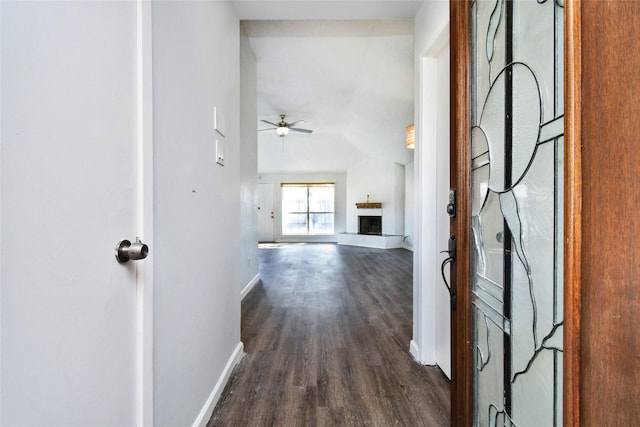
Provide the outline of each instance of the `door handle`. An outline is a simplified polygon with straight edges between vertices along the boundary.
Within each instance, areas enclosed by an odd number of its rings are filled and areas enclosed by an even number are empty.
[[[447,288],[449,292],[450,297],[451,309],[454,310],[456,309],[456,291],[452,289],[446,279],[445,273],[445,269],[446,265],[450,263],[454,263],[456,259],[456,236],[450,236],[448,243],[448,249],[444,251],[441,251],[441,253],[447,253],[448,257],[442,262],[441,267],[441,272],[444,283]]]
[[[136,242],[132,243],[128,240],[123,240],[117,243],[115,252],[115,256],[118,262],[122,264],[127,262],[130,260],[138,260],[146,258],[148,254],[149,250],[148,245],[141,242],[139,238],[136,238]]]

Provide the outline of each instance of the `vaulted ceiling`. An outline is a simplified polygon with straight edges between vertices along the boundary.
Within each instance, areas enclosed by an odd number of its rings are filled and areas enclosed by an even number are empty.
[[[241,18],[249,20],[243,23],[257,60],[257,98],[258,120],[279,121],[279,114],[287,114],[287,121],[305,120],[296,126],[315,130],[312,134],[291,132],[283,139],[273,131],[258,132],[258,169],[260,173],[291,173],[343,171],[365,158],[379,158],[405,164],[413,160],[413,152],[404,148],[405,127],[413,121],[414,84],[413,73],[413,17],[422,2],[392,1],[347,1],[286,1],[282,2],[260,1],[235,1]],[[258,129],[271,127],[259,121]]]

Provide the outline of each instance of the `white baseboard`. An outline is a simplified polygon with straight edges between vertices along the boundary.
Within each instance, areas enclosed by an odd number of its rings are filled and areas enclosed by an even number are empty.
[[[419,349],[417,343],[413,340],[411,340],[410,345],[410,353],[413,357],[418,363],[422,363],[420,360]]]
[[[416,362],[422,365],[427,366],[439,366],[435,358],[435,354],[429,359],[425,360],[426,357],[428,357],[428,349],[423,349],[423,353],[421,354],[419,344],[413,340],[410,343],[410,353]]]
[[[192,426],[193,427],[205,427],[209,420],[226,384],[229,379],[234,368],[240,361],[244,355],[243,348],[243,343],[239,342],[237,346],[228,361],[222,373],[212,391],[204,406],[198,415]]]
[[[254,277],[242,290],[240,296],[241,296],[241,300],[252,290],[256,283],[260,280],[260,276],[258,272]]]

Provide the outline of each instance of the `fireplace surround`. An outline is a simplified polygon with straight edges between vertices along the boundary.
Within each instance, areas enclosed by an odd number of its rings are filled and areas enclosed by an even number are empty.
[[[382,216],[358,216],[359,223],[359,227],[358,234],[373,235],[382,235]]]
[[[382,219],[382,202],[370,202],[367,195],[367,201],[356,203],[357,217],[357,228],[352,228],[353,231],[345,233],[339,233],[337,236],[338,244],[343,245],[348,245],[381,249],[390,249],[403,247],[403,235],[387,234],[383,234]]]

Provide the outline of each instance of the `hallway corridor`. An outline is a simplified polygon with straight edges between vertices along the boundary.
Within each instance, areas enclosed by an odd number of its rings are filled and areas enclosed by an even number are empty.
[[[260,281],[242,302],[242,339],[246,356],[233,373],[207,426],[442,426],[449,425],[450,401],[448,380],[438,368],[424,367],[414,362],[408,351],[412,328],[412,253],[402,249],[384,250],[325,244],[273,244],[260,246]]]

